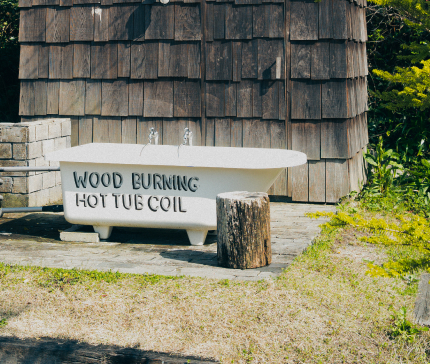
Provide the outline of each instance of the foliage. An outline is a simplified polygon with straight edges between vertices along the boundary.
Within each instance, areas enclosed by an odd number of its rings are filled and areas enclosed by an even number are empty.
[[[408,321],[406,317],[407,315],[407,311],[406,307],[402,307],[399,311],[392,316],[393,324],[391,328],[389,333],[391,337],[400,340],[406,341],[410,343],[414,341],[416,335],[424,331],[428,331],[429,329],[425,327],[419,327],[415,325]]]
[[[430,225],[428,220],[418,215],[397,215],[395,222],[388,222],[385,218],[368,217],[358,213],[353,210],[355,212],[339,211],[337,213],[329,212],[319,212],[307,215],[314,218],[325,217],[329,217],[330,221],[323,225],[330,228],[337,228],[351,227],[364,234],[359,240],[373,244],[381,244],[389,247],[398,246],[402,246],[412,248],[424,256],[419,259],[407,258],[396,261],[390,261],[380,266],[368,262],[369,269],[368,274],[375,276],[383,276],[388,277],[403,276],[409,273],[424,269],[430,270]]]
[[[358,196],[366,207],[375,210],[388,207],[395,210],[403,208],[403,210],[411,210],[426,216],[430,216],[430,161],[422,157],[409,157],[405,154],[401,155],[391,149],[386,150],[384,147],[383,139],[381,135],[375,149],[363,155],[369,166],[368,171],[368,184]],[[391,206],[386,206],[386,201],[391,202]]]
[[[0,121],[16,122],[18,118],[19,88],[18,72],[19,62],[19,48],[18,39],[19,17],[18,0],[0,0],[0,90],[0,103],[1,117]]]
[[[413,160],[420,152],[423,157],[428,157],[429,150],[428,146],[430,130],[429,126],[428,103],[428,66],[419,62],[423,61],[428,62],[430,36],[425,2],[398,0],[374,0],[378,5],[368,7],[367,17],[369,37],[368,52],[369,68],[371,72],[369,76],[369,107],[369,128],[370,140],[372,144],[377,144],[379,136],[383,135],[385,144],[406,159]],[[424,11],[407,10],[418,4],[424,4]],[[420,15],[425,25],[420,25],[417,20]]]
[[[368,153],[364,154],[364,158],[370,166],[372,187],[373,185],[376,189],[376,193],[381,195],[388,192],[395,185],[393,183],[397,176],[399,171],[403,172],[403,166],[399,162],[399,155],[391,149],[387,150],[384,150],[382,137],[380,135],[378,144],[376,146],[376,151],[374,154]]]

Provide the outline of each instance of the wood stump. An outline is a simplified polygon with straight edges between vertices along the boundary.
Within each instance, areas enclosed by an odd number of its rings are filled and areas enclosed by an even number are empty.
[[[271,263],[270,211],[270,202],[267,193],[252,192],[240,192],[231,192],[219,194],[216,199],[217,209],[217,234],[218,238],[217,249],[218,264],[224,267],[245,269],[265,266]]]
[[[430,327],[430,273],[423,273],[420,279],[418,293],[417,298],[415,303],[414,314],[415,322],[421,325]]]

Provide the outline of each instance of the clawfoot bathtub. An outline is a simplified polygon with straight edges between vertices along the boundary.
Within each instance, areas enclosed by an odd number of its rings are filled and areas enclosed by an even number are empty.
[[[64,210],[66,220],[74,224],[93,225],[95,231],[99,233],[101,239],[108,239],[114,226],[185,229],[192,245],[203,245],[208,231],[216,229],[216,197],[218,193],[242,190],[263,192],[268,190],[284,168],[296,166],[306,163],[306,155],[299,152],[280,149],[180,146],[159,145],[104,144],[93,143],[50,153],[45,157],[47,160],[60,162]]]

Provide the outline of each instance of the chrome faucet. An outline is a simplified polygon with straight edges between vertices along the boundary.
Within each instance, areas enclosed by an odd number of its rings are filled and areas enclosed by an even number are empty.
[[[186,127],[184,130],[183,142],[182,145],[187,145],[192,146],[192,135],[193,135],[192,131],[188,130],[190,129]]]
[[[148,140],[149,142],[143,146],[141,150],[139,155],[141,156],[144,149],[147,145],[151,145],[152,144],[152,140],[154,140],[155,143],[153,144],[158,145],[159,141],[159,135],[157,131],[156,131],[154,127],[151,127],[150,130],[149,137],[148,135]]]
[[[155,142],[155,145],[158,145],[159,141],[159,135],[157,131],[156,131],[154,127],[151,127],[148,139],[149,139],[149,144],[153,144],[152,143],[153,138]]]

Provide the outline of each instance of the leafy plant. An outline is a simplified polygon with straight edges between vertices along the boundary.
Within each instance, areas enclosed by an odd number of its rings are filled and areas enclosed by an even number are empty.
[[[377,144],[379,136],[383,136],[387,149],[392,149],[407,160],[414,161],[421,147],[421,156],[428,159],[429,152],[428,147],[430,133],[428,108],[423,106],[428,104],[428,91],[425,87],[429,80],[426,67],[420,62],[429,58],[430,31],[428,26],[430,22],[427,16],[427,3],[423,0],[373,0],[374,5],[370,5],[367,10],[367,16],[369,40],[367,44],[369,67],[370,73],[368,78],[369,86],[369,137],[371,143]],[[426,26],[416,26],[421,24]]]
[[[400,340],[405,341],[410,343],[415,340],[416,335],[424,331],[428,331],[428,328],[424,327],[419,327],[413,324],[407,320],[407,311],[406,307],[402,307],[399,311],[392,316],[393,323],[389,331],[391,338]]]
[[[19,85],[18,75],[19,61],[19,46],[18,42],[19,20],[18,0],[0,0],[0,89],[0,103],[1,117],[0,122],[4,121],[13,122],[18,121]]]
[[[394,186],[394,181],[399,174],[403,172],[404,168],[402,164],[399,163],[399,155],[391,149],[387,150],[383,149],[383,140],[380,135],[378,144],[376,146],[376,153],[373,154],[369,152],[364,155],[364,158],[371,167],[370,172],[371,170],[370,176],[372,185],[380,195],[386,193]]]
[[[374,276],[383,276],[387,277],[400,276],[404,276],[409,273],[424,269],[430,269],[430,225],[428,220],[418,215],[397,215],[397,222],[388,222],[383,218],[368,218],[363,216],[358,213],[349,213],[344,211],[340,211],[336,213],[330,212],[318,212],[307,215],[312,218],[329,217],[330,221],[323,225],[329,228],[335,228],[352,227],[358,231],[364,233],[364,236],[358,238],[362,241],[374,244],[381,244],[389,247],[400,246],[412,248],[421,253],[423,257],[419,259],[406,258],[395,261],[390,261],[380,266],[368,262],[369,271],[367,273]]]

